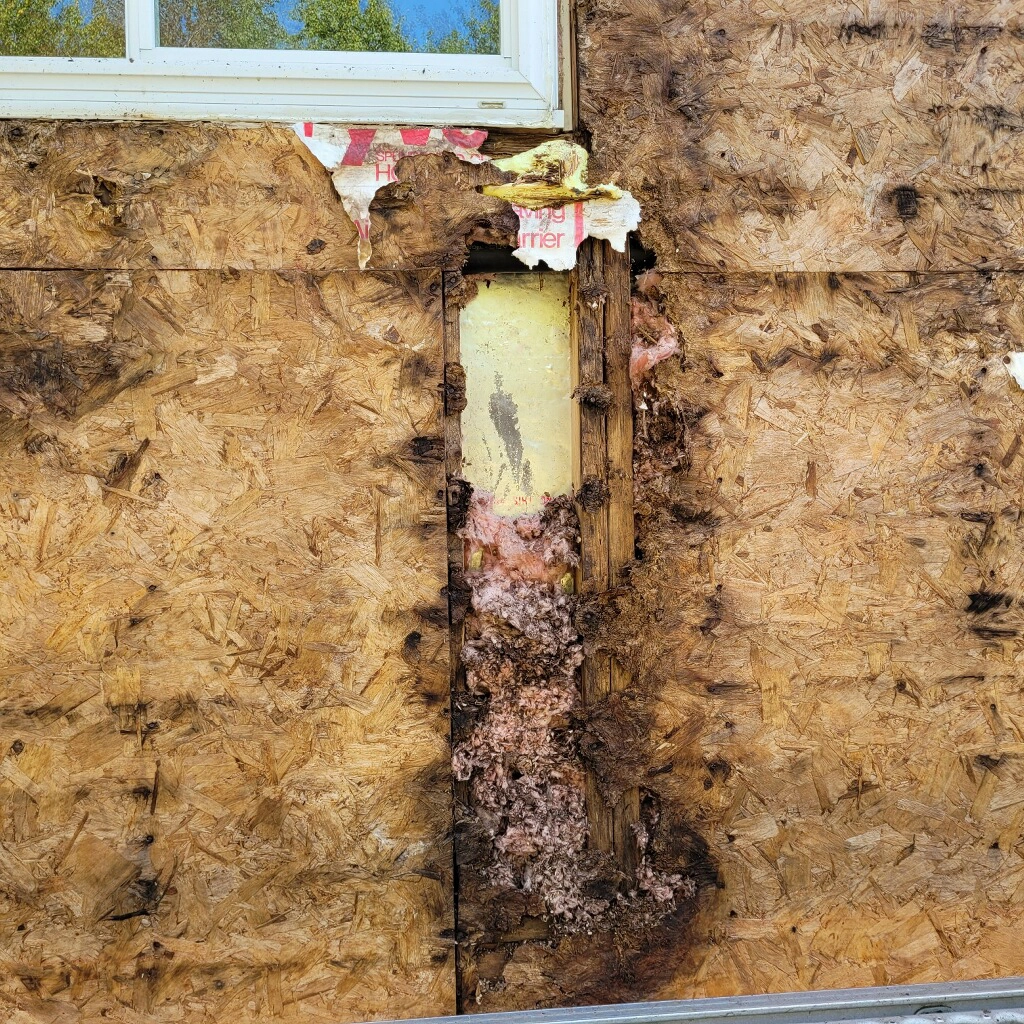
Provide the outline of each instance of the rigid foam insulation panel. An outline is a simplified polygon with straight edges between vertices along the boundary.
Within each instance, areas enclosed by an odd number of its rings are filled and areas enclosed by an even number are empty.
[[[461,415],[462,473],[476,489],[494,495],[493,510],[502,516],[539,512],[550,498],[571,493],[573,474],[572,369],[568,274],[521,273],[500,275],[478,283],[475,297],[462,309],[460,317],[460,361],[466,372],[466,392],[471,399]]]
[[[19,1020],[256,1021],[293,1017],[326,1022],[454,1011],[447,628],[444,490],[440,431],[441,311],[436,278],[246,272],[0,272],[0,677],[3,681],[0,868],[3,1002]]]

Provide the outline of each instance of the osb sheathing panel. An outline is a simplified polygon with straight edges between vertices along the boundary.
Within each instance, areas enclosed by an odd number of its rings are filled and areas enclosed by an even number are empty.
[[[336,193],[329,174],[287,126],[228,127],[210,124],[128,124],[9,121],[0,126],[0,267],[108,269],[294,269],[315,271],[357,268],[357,234]],[[476,185],[504,179],[491,165],[471,166],[446,155],[401,162],[398,179],[379,193],[370,218],[375,267],[409,268],[461,267],[468,235],[512,243],[519,226],[510,204],[476,192]],[[499,139],[491,150],[503,151]]]
[[[1024,18],[1014,4],[992,0],[851,3],[807,0],[781,4],[766,0],[582,0],[579,11],[581,119],[592,140],[594,180],[614,180],[639,198],[645,219],[640,232],[666,269],[783,270],[909,270],[1020,266],[1024,256],[1021,83],[1019,71],[1024,54]]]
[[[444,490],[440,432],[441,312],[436,278],[215,272],[19,272],[0,273],[0,678],[3,682],[0,778],[0,995],[19,1020],[265,1020],[292,1016],[331,1022],[454,1011],[446,634]]]
[[[649,629],[632,655],[659,691],[657,742],[665,770],[650,780],[665,801],[694,808],[694,821],[719,868],[722,887],[678,955],[671,979],[650,995],[689,997],[859,985],[962,980],[1024,973],[1019,921],[1024,910],[1024,872],[1019,855],[1024,818],[1024,676],[1021,484],[1024,395],[1005,372],[1004,353],[1019,345],[1024,311],[1018,275],[668,276],[662,283],[668,311],[684,342],[683,357],[658,366],[637,415],[638,451],[682,456],[638,488],[639,555],[633,583],[647,593]]]

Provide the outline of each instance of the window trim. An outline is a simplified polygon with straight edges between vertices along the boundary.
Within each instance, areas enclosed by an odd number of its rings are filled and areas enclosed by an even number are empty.
[[[54,118],[313,121],[345,123],[407,123],[442,126],[455,124],[562,129],[569,126],[560,99],[565,92],[559,50],[560,4],[555,0],[501,0],[501,55],[463,55],[172,48],[156,46],[156,0],[125,0],[127,55],[123,58],[54,57],[0,57],[0,117],[45,117]]]

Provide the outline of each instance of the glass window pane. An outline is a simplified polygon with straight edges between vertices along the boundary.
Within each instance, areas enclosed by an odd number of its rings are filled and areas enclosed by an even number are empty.
[[[0,56],[54,56],[125,57],[124,0],[4,0],[0,0]]]
[[[572,382],[568,275],[549,273],[500,274],[488,283],[480,282],[477,294],[460,313],[460,361],[466,372],[467,408],[461,413],[463,474],[478,490],[494,493],[494,510],[503,516],[541,510],[546,498],[570,492],[572,481]]]
[[[500,0],[158,0],[160,46],[328,51],[429,52],[438,53],[500,53]]]

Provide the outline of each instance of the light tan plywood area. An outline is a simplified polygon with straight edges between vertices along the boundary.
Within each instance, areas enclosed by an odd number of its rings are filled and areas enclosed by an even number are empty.
[[[638,437],[655,438],[673,416],[685,417],[685,463],[640,497],[641,544],[655,559],[648,578],[667,611],[649,655],[661,682],[656,740],[673,772],[658,777],[656,789],[694,807],[725,885],[704,922],[707,945],[697,944],[659,995],[682,997],[970,979],[1024,974],[1019,928],[1024,898],[1020,848],[1024,775],[1024,685],[1021,446],[1024,429],[1024,394],[1006,370],[1005,355],[1018,344],[1023,308],[1018,275],[901,275],[670,276],[662,283],[670,313],[685,340],[684,361],[658,367],[646,401],[663,415],[638,416]]]
[[[448,729],[448,660],[441,421],[441,307],[435,278],[199,272],[7,272],[0,274],[0,677],[3,681],[0,866],[0,927],[4,957],[0,996],[17,1020],[252,1021],[286,1018],[329,1022],[454,1011]]]

